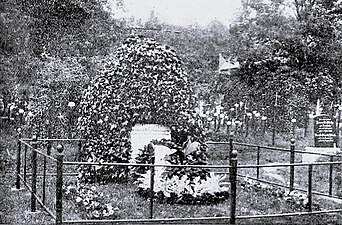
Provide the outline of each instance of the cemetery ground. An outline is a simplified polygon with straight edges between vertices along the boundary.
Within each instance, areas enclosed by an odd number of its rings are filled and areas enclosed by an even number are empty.
[[[15,182],[15,161],[16,135],[14,131],[8,130],[2,130],[0,139],[1,159],[0,165],[1,179],[0,185],[1,201],[0,224],[53,224],[54,220],[38,206],[40,213],[34,214],[29,213],[30,209],[30,194],[27,190],[11,191]],[[237,215],[270,214],[290,212],[305,211],[305,208],[294,205],[261,189],[246,188],[244,178],[239,178],[237,186]],[[122,184],[89,184],[93,189],[103,193],[105,201],[113,203],[116,219],[125,219],[148,218],[148,201],[137,194],[137,187],[128,183]],[[218,217],[227,216],[229,211],[229,199],[221,203],[209,205],[172,205],[155,203],[154,218],[191,217]],[[341,214],[322,214],[302,216],[280,217],[265,219],[237,220],[237,224],[341,224],[342,218]],[[63,198],[63,219],[69,220],[86,219],[86,213],[79,208],[74,201]],[[209,164],[228,164],[228,159],[224,152],[228,152],[228,145],[209,145]],[[289,162],[289,153],[267,150],[261,152],[260,164]],[[288,178],[288,167],[271,170],[261,170],[260,174],[262,179],[276,181],[286,185]],[[314,168],[314,190],[327,192],[328,184],[328,168]],[[337,202],[314,195],[313,202],[313,209],[318,206],[320,210],[341,208],[341,202]],[[256,151],[251,148],[240,148],[238,158],[240,164],[255,164]],[[55,179],[50,175],[47,184],[47,194],[46,201],[51,210],[55,210]],[[295,187],[305,186],[307,181],[307,167],[295,168]],[[77,160],[77,145],[65,144],[65,157],[71,160]],[[262,137],[239,140],[247,143],[269,145],[271,137],[266,134],[264,142],[258,141]],[[276,141],[278,147],[289,148],[289,135],[278,135]],[[309,138],[303,138],[296,143],[296,149],[302,149],[310,142]],[[251,177],[256,175],[255,169],[245,169],[237,172]],[[75,181],[75,176],[68,176],[63,179],[66,184]],[[68,167],[65,172],[75,172],[76,168]],[[334,192],[341,191],[341,187],[334,186]],[[217,219],[216,223],[229,223],[226,221]],[[301,158],[297,154],[295,162],[300,162]],[[194,221],[181,223],[194,224]],[[206,222],[199,221],[195,224],[202,224]],[[323,158],[319,160],[329,160]],[[37,184],[41,184],[40,179]]]

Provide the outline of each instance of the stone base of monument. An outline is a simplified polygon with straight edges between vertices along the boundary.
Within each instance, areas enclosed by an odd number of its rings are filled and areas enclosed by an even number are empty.
[[[306,147],[305,150],[307,152],[311,152],[309,153],[303,153],[302,156],[302,162],[305,163],[309,163],[316,162],[319,158],[323,156],[324,155],[319,155],[320,153],[323,154],[336,155],[337,153],[341,153],[341,149],[340,148],[332,147]],[[319,153],[317,154],[309,154],[311,153]]]

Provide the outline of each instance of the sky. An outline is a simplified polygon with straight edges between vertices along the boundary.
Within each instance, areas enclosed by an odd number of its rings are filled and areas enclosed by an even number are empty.
[[[237,15],[241,6],[241,0],[123,0],[123,4],[124,10],[117,9],[116,0],[109,0],[111,9],[114,18],[128,18],[133,17],[138,20],[140,19],[144,23],[150,16],[153,10],[155,15],[159,20],[160,22],[164,22],[175,25],[186,26],[193,24],[197,24],[201,26],[205,26],[214,20],[217,20],[228,26]]]

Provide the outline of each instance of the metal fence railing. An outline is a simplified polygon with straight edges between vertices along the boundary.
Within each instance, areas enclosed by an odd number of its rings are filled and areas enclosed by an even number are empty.
[[[235,224],[237,219],[242,219],[265,218],[317,214],[337,212],[342,212],[342,209],[335,209],[315,211],[312,210],[312,197],[314,194],[339,198],[338,196],[333,196],[331,191],[333,186],[329,178],[329,194],[317,192],[312,190],[313,176],[313,167],[320,165],[326,165],[330,166],[337,165],[342,165],[342,160],[337,161],[306,163],[294,163],[294,154],[300,152],[295,150],[294,141],[291,141],[290,149],[285,149],[234,142],[232,138],[227,142],[207,142],[210,144],[229,144],[228,148],[229,160],[226,165],[179,165],[149,164],[118,163],[104,162],[87,162],[69,161],[64,159],[64,155],[65,151],[63,145],[59,144],[56,148],[55,157],[51,156],[52,150],[52,142],[73,141],[82,142],[82,139],[37,139],[35,136],[31,139],[23,139],[19,133],[17,153],[16,172],[16,188],[20,189],[21,181],[31,193],[31,211],[35,212],[37,209],[36,203],[38,202],[42,207],[56,222],[56,224],[105,223],[111,223],[130,222],[134,223],[145,222],[153,222],[192,221],[204,221],[227,220],[231,224]],[[112,166],[131,167],[144,166],[150,168],[150,189],[151,193],[149,199],[149,217],[141,219],[97,220],[63,220],[63,177],[74,173],[64,173],[64,166]],[[219,169],[228,169],[230,187],[229,196],[229,212],[227,216],[217,217],[185,218],[168,218],[160,219],[154,218],[154,198],[153,198],[155,174],[154,172],[156,167],[177,167]],[[257,169],[257,177],[249,177],[258,181],[280,186],[293,190],[307,191],[308,203],[307,212],[282,213],[269,215],[236,215],[237,201],[237,187],[238,177],[242,177],[246,175],[238,173],[240,169]],[[265,180],[259,179],[259,169],[268,167],[290,167],[290,180],[288,186]],[[262,148],[289,152],[290,156],[290,162],[286,163],[268,164],[260,164],[260,156]],[[256,164],[238,165],[238,151],[234,148],[239,145],[257,148],[257,153]],[[308,174],[307,185],[307,189],[299,189],[294,187],[294,167],[307,167]],[[55,192],[54,212],[48,206],[46,196],[46,177],[55,175],[56,181],[54,190]],[[27,155],[30,150],[31,156],[31,173],[27,172],[28,168]],[[37,190],[37,178],[42,175],[42,181],[41,190]],[[56,169],[56,173],[47,173],[48,164]],[[38,148],[38,143],[47,142],[46,149]],[[42,161],[38,166],[37,159],[38,154],[42,157]],[[333,167],[331,167],[330,175],[332,178]],[[24,146],[24,152],[22,152],[22,146]],[[28,177],[30,177],[31,183],[29,183]],[[81,144],[77,145],[81,148]],[[38,174],[38,170],[42,171]]]

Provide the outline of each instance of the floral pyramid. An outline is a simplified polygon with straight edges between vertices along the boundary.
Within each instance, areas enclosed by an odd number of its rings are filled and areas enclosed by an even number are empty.
[[[198,124],[197,118],[192,116],[197,101],[191,89],[180,59],[171,48],[159,44],[152,39],[133,37],[127,39],[116,51],[115,57],[107,62],[100,74],[91,83],[83,95],[80,107],[79,129],[82,131],[83,137],[87,140],[80,156],[83,161],[94,162],[129,162],[131,155],[130,131],[135,124],[160,124],[171,128],[172,141],[180,146],[185,142],[189,134],[196,140],[203,140],[202,130]],[[81,166],[79,170],[81,180],[87,182],[115,182],[127,180],[130,172],[127,167],[101,166]]]

